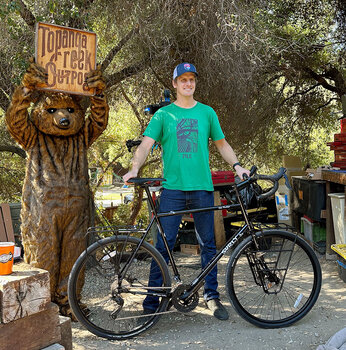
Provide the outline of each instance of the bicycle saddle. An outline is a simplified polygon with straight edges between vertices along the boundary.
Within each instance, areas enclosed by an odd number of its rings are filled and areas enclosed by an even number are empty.
[[[132,178],[127,181],[129,183],[131,183],[141,185],[147,185],[156,182],[161,182],[166,180],[163,178]]]

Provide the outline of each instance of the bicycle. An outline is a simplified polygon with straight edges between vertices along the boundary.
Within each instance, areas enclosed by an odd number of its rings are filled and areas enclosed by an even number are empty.
[[[154,182],[164,180],[153,178],[131,178],[133,183],[144,187],[154,215],[145,230],[134,226],[126,228],[106,227],[90,228],[88,234],[112,233],[112,237],[102,238],[86,248],[74,264],[70,275],[68,289],[69,301],[74,314],[84,327],[98,336],[113,340],[123,340],[140,334],[153,326],[162,314],[167,313],[172,306],[179,312],[190,312],[198,306],[198,290],[202,287],[204,278],[224,255],[232,248],[226,271],[226,285],[229,298],[233,306],[240,316],[254,325],[265,328],[277,328],[289,326],[301,319],[311,310],[319,295],[322,277],[319,262],[312,248],[297,232],[287,226],[273,228],[252,222],[249,217],[239,192],[259,180],[272,181],[273,187],[267,192],[257,196],[258,200],[272,196],[278,188],[278,180],[284,176],[285,169],[281,167],[278,173],[270,176],[257,174],[253,167],[250,177],[241,182],[232,186],[228,194],[228,199],[236,198],[236,202],[204,208],[164,213],[157,213],[149,188]],[[183,284],[173,255],[169,250],[159,219],[164,216],[223,209],[241,211],[245,222],[228,240],[204,269],[191,282]],[[146,240],[154,221],[163,239],[169,256],[169,260],[177,286],[173,288],[167,264],[160,253]],[[142,300],[149,295],[159,297],[159,305],[155,312],[148,314],[143,313]],[[160,273],[164,283],[159,287],[148,287],[149,272],[154,266]]]

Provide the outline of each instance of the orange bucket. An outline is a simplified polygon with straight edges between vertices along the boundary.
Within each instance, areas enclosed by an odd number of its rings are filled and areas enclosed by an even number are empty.
[[[12,273],[13,264],[14,256],[14,248],[15,244],[12,242],[0,242],[0,275],[7,275]]]

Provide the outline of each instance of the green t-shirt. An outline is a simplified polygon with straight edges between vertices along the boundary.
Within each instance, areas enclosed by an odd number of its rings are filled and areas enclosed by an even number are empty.
[[[214,110],[210,107],[198,102],[193,108],[182,108],[177,106],[173,103],[167,106],[160,108],[154,115],[144,133],[144,135],[152,138],[156,141],[161,143],[163,151],[163,175],[166,180],[163,184],[163,188],[187,191],[196,190],[204,190],[213,191],[213,187],[209,163],[209,138],[215,141],[225,138]]]

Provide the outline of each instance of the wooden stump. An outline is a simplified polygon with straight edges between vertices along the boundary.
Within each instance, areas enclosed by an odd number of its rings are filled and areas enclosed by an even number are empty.
[[[51,301],[50,290],[49,273],[43,269],[36,268],[24,263],[14,264],[12,274],[4,276],[0,276],[0,323],[8,323],[37,313],[46,310],[49,306]]]

